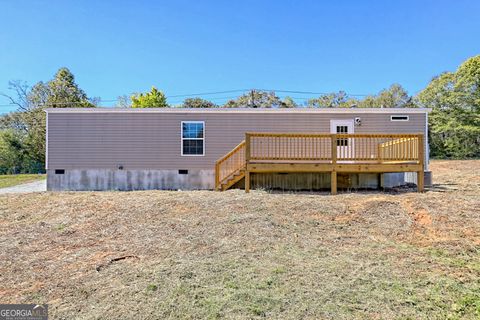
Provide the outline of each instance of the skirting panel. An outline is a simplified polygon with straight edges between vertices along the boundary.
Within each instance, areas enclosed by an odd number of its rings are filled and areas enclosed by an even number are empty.
[[[330,190],[331,184],[330,185],[331,173],[320,173],[251,173],[251,185],[252,189],[257,189],[295,191],[303,191]],[[340,189],[369,189],[388,188],[405,185],[404,173],[348,173],[337,173],[337,187]],[[244,180],[240,180],[233,188],[244,188]]]
[[[330,185],[331,173],[317,173],[252,173],[251,176],[252,189],[265,189],[290,190],[294,191],[309,190],[330,190]],[[379,174],[373,173],[339,173],[337,176],[337,180],[338,188],[343,189],[375,189],[379,187]],[[236,187],[243,188],[243,179]]]

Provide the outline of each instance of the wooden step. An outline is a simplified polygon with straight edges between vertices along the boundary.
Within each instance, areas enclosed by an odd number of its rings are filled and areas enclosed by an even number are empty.
[[[243,178],[244,178],[245,174],[245,173],[243,169],[237,171],[233,174],[230,177],[227,181],[221,184],[220,189],[221,191],[225,191],[227,190]]]

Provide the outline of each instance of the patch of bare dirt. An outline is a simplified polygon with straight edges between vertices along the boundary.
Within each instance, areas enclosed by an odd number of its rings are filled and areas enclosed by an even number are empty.
[[[431,165],[435,185],[424,193],[406,192],[392,193],[372,192],[345,193],[334,196],[323,194],[274,194],[258,191],[247,194],[239,190],[224,192],[177,192],[157,191],[135,192],[74,192],[0,196],[0,300],[4,303],[49,303],[53,318],[106,318],[280,318],[287,319],[310,318],[475,318],[479,303],[480,253],[480,161],[434,161]]]

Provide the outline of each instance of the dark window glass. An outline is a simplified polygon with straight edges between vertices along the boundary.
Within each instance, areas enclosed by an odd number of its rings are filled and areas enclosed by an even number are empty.
[[[182,127],[182,155],[204,155],[204,124],[200,122],[183,122]]]
[[[194,140],[187,139],[183,140],[183,154],[186,155],[202,155],[203,153],[203,140]]]
[[[391,116],[391,121],[408,121],[409,117],[408,119],[408,116]]]
[[[348,132],[348,126],[337,126],[336,129],[337,133],[340,134],[347,134]],[[348,139],[344,138],[337,138],[337,146],[348,146]]]
[[[196,138],[200,139],[204,137],[204,132],[203,123],[190,123],[186,122],[188,123],[183,123],[183,131],[182,129],[183,134],[183,138]]]

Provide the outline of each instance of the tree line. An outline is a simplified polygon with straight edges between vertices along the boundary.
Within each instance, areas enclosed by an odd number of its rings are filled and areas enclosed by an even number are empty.
[[[296,108],[301,107],[324,108],[414,108],[423,107],[432,109],[429,118],[429,129],[430,155],[435,158],[452,158],[459,159],[480,157],[480,55],[471,58],[461,64],[456,71],[443,73],[433,78],[426,88],[414,96],[410,96],[400,84],[394,84],[376,94],[360,98],[350,96],[343,91],[321,95],[298,104],[292,97],[279,98],[274,91],[251,90],[220,106],[208,100],[197,97],[185,99],[180,105],[169,105],[163,92],[154,87],[148,92],[119,97],[115,107],[124,108],[176,107],[181,108]],[[17,106],[17,111],[0,116],[0,174],[15,173],[39,173],[45,171],[45,139],[46,123],[45,108],[63,108],[76,107],[91,108],[98,107],[100,99],[88,97],[75,81],[74,75],[66,68],[60,68],[52,79],[46,82],[39,82],[31,87],[20,81],[13,81],[9,83],[10,94],[2,93],[13,105]]]

